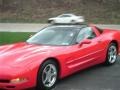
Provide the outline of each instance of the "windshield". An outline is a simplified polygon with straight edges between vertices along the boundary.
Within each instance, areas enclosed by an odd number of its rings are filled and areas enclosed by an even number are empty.
[[[75,27],[65,27],[55,26],[52,26],[48,27],[42,30],[26,41],[29,43],[35,44],[50,45],[70,45],[72,42],[74,38],[77,31]]]

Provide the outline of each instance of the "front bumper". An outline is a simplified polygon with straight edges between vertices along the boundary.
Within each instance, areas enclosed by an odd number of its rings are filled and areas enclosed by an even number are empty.
[[[32,86],[30,85],[29,81],[26,82],[17,84],[5,83],[0,83],[0,89],[11,90],[20,90],[25,89]]]
[[[35,69],[31,70],[28,70],[24,71],[26,70],[22,71],[21,70],[18,74],[18,70],[17,73],[11,72],[9,72],[9,75],[6,71],[5,73],[0,72],[0,90],[4,89],[2,90],[6,89],[4,90],[23,90],[28,88],[35,87],[36,86],[37,74],[37,70]],[[22,82],[13,83],[9,82],[13,79],[16,79],[17,78],[25,78],[26,80]]]

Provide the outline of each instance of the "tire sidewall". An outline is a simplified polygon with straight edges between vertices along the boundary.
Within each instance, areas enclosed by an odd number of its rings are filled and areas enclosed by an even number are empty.
[[[37,77],[37,83],[36,90],[49,90],[55,87],[55,85],[58,79],[58,70],[57,65],[54,61],[50,60],[45,61],[41,66],[40,66]],[[57,76],[56,81],[53,86],[49,87],[45,87],[42,81],[42,74],[44,69],[48,64],[52,64],[55,65],[57,72]]]

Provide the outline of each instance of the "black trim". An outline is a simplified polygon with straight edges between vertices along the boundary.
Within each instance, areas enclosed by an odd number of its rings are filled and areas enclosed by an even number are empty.
[[[95,27],[99,32],[100,34],[104,32],[103,31],[101,28]]]
[[[0,83],[10,83],[10,80],[4,80],[0,79]]]

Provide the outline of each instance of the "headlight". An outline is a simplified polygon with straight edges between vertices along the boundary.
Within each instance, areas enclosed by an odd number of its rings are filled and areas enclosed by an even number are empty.
[[[17,83],[26,82],[28,80],[25,78],[15,78],[17,79],[13,79],[9,82],[12,83]]]

